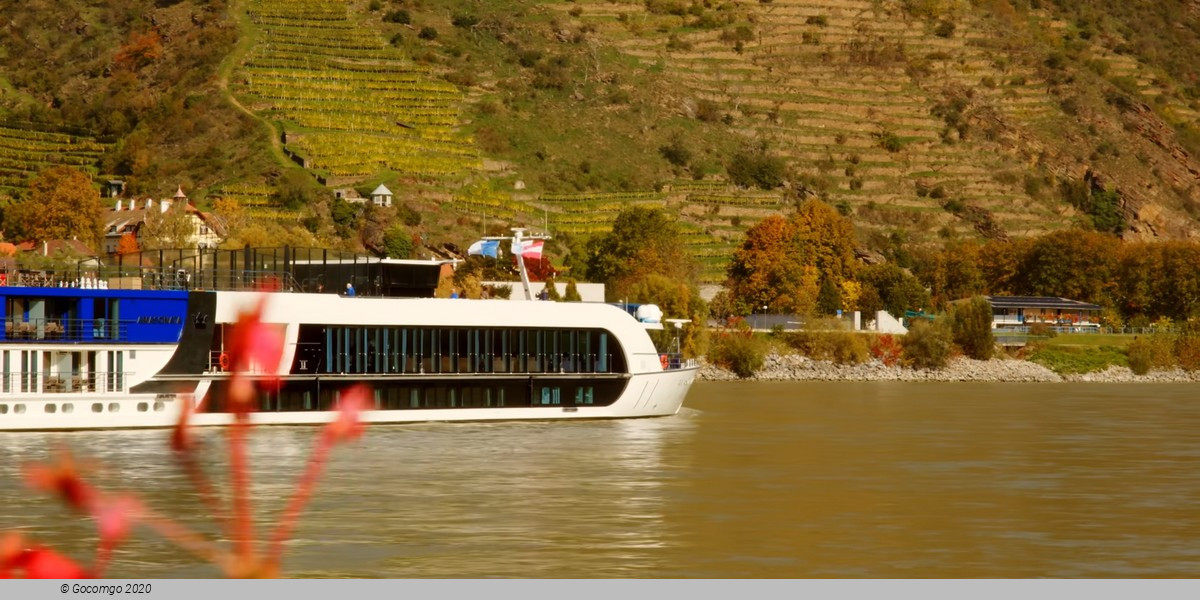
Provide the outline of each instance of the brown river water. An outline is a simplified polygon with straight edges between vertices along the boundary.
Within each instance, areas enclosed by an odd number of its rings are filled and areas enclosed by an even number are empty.
[[[338,450],[288,550],[284,572],[293,577],[1191,577],[1200,576],[1200,387],[1194,384],[780,383],[696,383],[680,415],[655,420],[375,426],[359,442]],[[20,464],[45,458],[62,445],[93,464],[105,489],[135,490],[151,505],[204,532],[217,529],[173,463],[162,430],[62,434],[0,434],[0,531],[18,528],[74,557],[88,558],[96,541],[92,524],[20,485]],[[261,528],[269,526],[287,498],[318,431],[313,427],[259,428],[252,435],[254,498]],[[210,577],[218,572],[145,530],[116,554],[111,577]],[[210,472],[222,474],[221,431],[206,431]]]

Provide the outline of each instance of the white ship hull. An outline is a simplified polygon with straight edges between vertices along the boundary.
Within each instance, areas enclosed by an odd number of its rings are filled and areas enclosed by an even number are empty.
[[[633,375],[621,397],[611,405],[599,407],[561,407],[557,406],[396,410],[365,410],[360,417],[364,422],[380,424],[522,420],[597,419],[637,418],[669,416],[678,412],[697,373],[696,367]],[[105,429],[165,428],[177,424],[182,403],[192,400],[185,396],[146,394],[108,395],[69,395],[61,394],[9,402],[10,412],[0,416],[1,429],[8,431],[51,431]],[[295,411],[263,412],[251,412],[251,422],[258,425],[315,425],[327,423],[338,415],[333,411]],[[232,414],[199,412],[193,415],[189,422],[197,426],[221,426],[232,424]],[[11,411],[16,405],[24,406],[20,414]],[[47,405],[54,405],[54,413],[47,412]]]
[[[643,325],[619,307],[583,302],[516,302],[376,296],[353,298],[331,294],[157,289],[135,290],[21,287],[0,287],[0,316],[6,325],[0,343],[0,431],[61,431],[174,426],[187,402],[196,403],[190,423],[199,426],[230,425],[228,343],[242,314],[263,305],[260,323],[278,332],[283,342],[281,361],[272,373],[252,364],[243,377],[280,380],[281,386],[262,386],[253,398],[252,423],[262,425],[314,425],[333,420],[343,393],[361,382],[373,390],[374,404],[361,419],[376,424],[401,424],[405,422],[646,418],[676,414],[697,374],[695,365],[658,352]]]

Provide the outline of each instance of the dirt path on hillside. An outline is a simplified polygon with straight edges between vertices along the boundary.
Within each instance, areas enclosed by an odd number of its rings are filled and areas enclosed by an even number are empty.
[[[218,69],[217,85],[223,97],[233,106],[259,123],[266,130],[274,158],[281,166],[290,167],[295,165],[284,153],[280,132],[272,122],[258,115],[238,100],[229,88],[229,81],[233,72],[257,40],[256,32],[245,9],[245,0],[234,0],[230,5],[231,16],[237,24],[240,33],[238,42],[233,51],[225,57]]]

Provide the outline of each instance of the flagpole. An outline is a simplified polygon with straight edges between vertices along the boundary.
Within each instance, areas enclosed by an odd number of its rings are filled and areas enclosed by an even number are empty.
[[[528,275],[523,258],[523,248],[522,239],[523,228],[513,228],[514,233],[513,238],[513,246],[522,249],[521,251],[515,253],[517,258],[519,272],[525,295],[527,300],[533,300]]]
[[[511,238],[485,236],[468,249],[468,253],[482,254],[487,255],[484,246],[480,246],[476,253],[476,245],[481,244],[485,241],[495,240],[497,243],[502,240],[507,240],[511,241],[510,251],[515,255],[526,300],[533,300],[530,282],[524,259],[524,255],[526,251],[524,244],[525,240],[546,240],[551,238],[545,234],[533,234],[528,237],[524,236],[525,228],[515,228],[511,228],[513,234]],[[539,245],[534,253],[540,257],[543,248]],[[494,257],[498,258],[500,253],[498,251]]]

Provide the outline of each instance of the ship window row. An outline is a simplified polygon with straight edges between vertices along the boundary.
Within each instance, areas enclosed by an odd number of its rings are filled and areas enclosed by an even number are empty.
[[[125,351],[5,350],[0,353],[0,389],[4,394],[17,393],[76,393],[121,392],[125,390],[128,374],[124,372]]]
[[[51,402],[43,404],[43,411],[48,414],[72,414],[74,410],[74,403],[69,402],[60,404]],[[156,401],[152,404],[147,402],[138,402],[135,409],[139,412],[147,412],[152,409],[155,413],[165,411],[165,403],[161,401]],[[23,402],[11,405],[4,403],[0,403],[0,415],[9,414],[10,410],[15,414],[22,414],[26,412],[26,406]],[[105,403],[91,403],[91,410],[94,414],[106,412]],[[107,406],[107,412],[115,413],[120,411],[120,403],[110,402]]]
[[[594,373],[625,373],[625,362],[619,345],[611,334],[605,330],[582,328],[561,329],[439,328],[312,326],[301,331],[293,373],[374,374],[400,373],[417,374]]]
[[[4,339],[13,341],[32,340],[86,341],[91,340],[128,340],[129,323],[120,319],[121,299],[98,298],[88,299],[66,298],[9,297],[4,302]],[[84,306],[83,302],[90,302],[90,306]]]
[[[580,380],[473,381],[469,385],[460,381],[387,381],[372,382],[373,404],[367,408],[378,410],[392,410],[553,407],[606,406],[616,401],[626,386],[625,380],[584,381]],[[336,410],[343,391],[350,385],[315,381],[289,381],[277,390],[263,390],[258,392],[256,407],[260,412],[291,412]],[[205,405],[210,412],[228,412],[227,383],[215,384]]]

